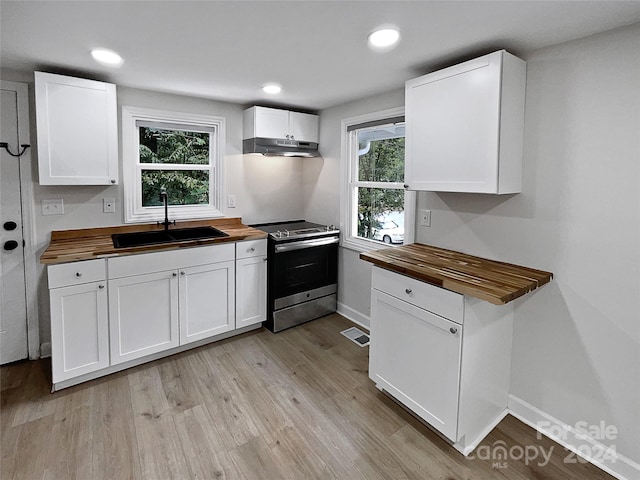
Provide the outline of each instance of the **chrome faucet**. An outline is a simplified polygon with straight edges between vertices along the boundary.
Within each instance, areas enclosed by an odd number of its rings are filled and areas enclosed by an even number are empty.
[[[159,200],[164,203],[165,217],[164,222],[157,222],[157,225],[163,225],[165,231],[168,231],[169,225],[175,225],[175,220],[169,222],[168,215],[168,195],[166,190],[164,186],[161,189],[159,196]]]

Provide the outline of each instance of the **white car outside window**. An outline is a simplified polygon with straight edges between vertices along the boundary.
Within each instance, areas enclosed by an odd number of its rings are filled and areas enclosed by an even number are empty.
[[[399,226],[395,221],[391,220],[386,220],[381,222],[381,228],[375,230],[373,237],[374,240],[382,241],[388,244],[403,243],[404,239],[404,228]]]

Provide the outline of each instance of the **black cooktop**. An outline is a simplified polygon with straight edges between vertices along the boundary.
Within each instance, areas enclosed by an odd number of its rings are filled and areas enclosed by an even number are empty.
[[[332,225],[330,226],[309,222],[302,220],[295,220],[291,221],[276,222],[250,225],[269,234],[270,238],[277,240],[283,240],[310,237],[329,234],[338,235],[340,231]]]

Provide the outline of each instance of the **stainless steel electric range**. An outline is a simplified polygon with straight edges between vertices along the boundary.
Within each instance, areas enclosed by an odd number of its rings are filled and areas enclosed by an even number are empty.
[[[332,225],[327,226],[299,220],[292,221],[262,224],[252,226],[268,233],[268,284],[267,293],[268,299],[266,327],[275,333],[336,311],[337,301],[337,277],[339,230]]]

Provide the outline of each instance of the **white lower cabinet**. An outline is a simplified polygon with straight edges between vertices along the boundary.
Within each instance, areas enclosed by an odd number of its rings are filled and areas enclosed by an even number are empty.
[[[182,345],[199,340],[231,331],[236,328],[235,319],[235,294],[234,261],[229,261],[213,264],[180,269],[179,286],[179,304],[180,344]]]
[[[109,280],[109,298],[111,349],[111,364],[114,365],[162,351],[179,345],[178,322],[178,280],[176,271],[165,271]]]
[[[216,245],[164,252],[158,252],[108,259],[111,348],[111,363],[114,365],[230,331],[235,329],[235,248],[233,244]]]
[[[109,341],[106,278],[104,260],[92,260],[92,261],[50,266],[48,270],[50,294],[52,363],[52,379],[55,383],[103,369],[109,366]]]
[[[371,333],[369,375],[379,389],[384,390],[449,439],[455,447],[467,456],[476,446],[506,414],[507,408],[512,337],[512,306],[496,306],[484,301],[464,296],[375,266],[372,274]]]
[[[52,364],[54,390],[122,369],[127,361],[131,365],[162,356],[165,351],[181,351],[180,347],[258,324],[266,319],[266,240],[242,241],[238,253],[239,259],[236,265],[236,243],[230,243],[116,257],[48,266],[51,312]],[[236,310],[241,313],[236,323]]]
[[[371,339],[370,371],[374,373],[376,383],[403,403],[450,439],[455,439],[457,426],[458,400],[458,391],[460,372],[460,356],[462,344],[462,326],[377,290],[372,290],[372,298]]]
[[[266,320],[267,300],[267,239],[239,242],[236,245],[236,328],[239,328],[260,323]]]

